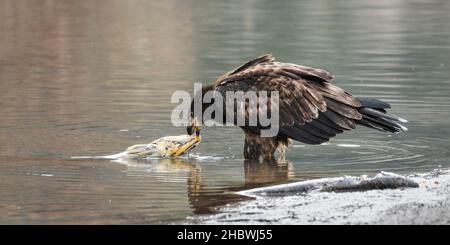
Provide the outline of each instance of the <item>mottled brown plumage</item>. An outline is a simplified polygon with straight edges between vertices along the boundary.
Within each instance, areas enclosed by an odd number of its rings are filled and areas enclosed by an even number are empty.
[[[273,158],[277,149],[284,151],[291,139],[310,144],[319,144],[327,141],[343,131],[355,128],[356,124],[360,124],[376,129],[393,132],[399,132],[407,129],[398,123],[402,119],[386,113],[385,108],[389,108],[388,104],[375,99],[358,99],[330,82],[335,78],[326,70],[288,63],[276,62],[271,53],[252,60],[221,76],[211,85],[204,87],[203,94],[208,91],[215,91],[221,93],[224,98],[224,108],[226,104],[226,91],[279,91],[279,104],[275,104],[279,111],[279,123],[280,129],[277,136],[269,138],[260,137],[260,132],[263,127],[259,124],[255,126],[241,126],[245,134],[244,157],[250,159]],[[245,116],[246,120],[259,112],[249,105],[249,101],[245,101]],[[367,113],[361,108],[366,108],[381,114]],[[259,110],[268,108],[275,101],[270,101],[266,108],[259,108]],[[203,104],[204,111],[209,104]],[[363,103],[371,103],[366,107]]]

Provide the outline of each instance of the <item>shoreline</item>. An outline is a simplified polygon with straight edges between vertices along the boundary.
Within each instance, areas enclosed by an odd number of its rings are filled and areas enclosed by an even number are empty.
[[[406,188],[345,192],[317,192],[313,191],[308,193],[281,197],[258,197],[254,200],[245,201],[219,208],[217,214],[188,217],[187,223],[194,224],[232,224],[236,225],[251,224],[283,224],[287,225],[306,224],[415,224],[450,224],[450,171],[438,169],[428,173],[408,175],[406,176],[420,184],[418,188]]]

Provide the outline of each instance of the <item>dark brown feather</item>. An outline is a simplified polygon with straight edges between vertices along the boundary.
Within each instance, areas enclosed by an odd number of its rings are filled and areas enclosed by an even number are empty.
[[[270,62],[274,61],[274,56],[273,58],[272,54],[266,54],[249,61],[240,66],[229,73],[229,75],[232,75],[240,72],[248,68],[257,64]]]
[[[328,110],[322,114],[326,117],[331,121],[336,124],[340,127],[346,130],[354,129],[355,127],[355,122],[352,120],[338,114],[330,110]]]
[[[317,82],[331,83],[331,82],[334,78],[331,74],[331,73],[325,70],[321,69],[304,66],[293,64],[280,63],[276,62],[281,66],[282,66],[284,71],[289,72],[303,78],[303,79],[307,80],[311,80]]]
[[[359,113],[357,108],[347,105],[330,98],[326,98],[325,100],[327,105],[327,108],[340,115],[350,119],[361,120],[363,116]]]
[[[348,93],[342,89],[334,85],[330,84],[325,84],[322,86],[315,84],[310,84],[312,87],[321,92],[324,97],[326,97],[331,98],[335,100],[353,107],[359,108],[361,105],[360,101],[355,97]]]

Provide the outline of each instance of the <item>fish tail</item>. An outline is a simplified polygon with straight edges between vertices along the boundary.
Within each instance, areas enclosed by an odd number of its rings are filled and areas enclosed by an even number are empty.
[[[102,160],[100,159],[107,160],[116,160],[122,158],[124,154],[123,153],[119,153],[119,154],[110,155],[98,156],[74,156],[70,158],[73,159],[85,159]]]

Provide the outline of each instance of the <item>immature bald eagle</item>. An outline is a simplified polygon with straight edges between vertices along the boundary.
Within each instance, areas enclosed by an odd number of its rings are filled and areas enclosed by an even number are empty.
[[[354,129],[357,124],[382,131],[397,133],[408,130],[399,123],[407,121],[388,113],[384,110],[391,107],[388,103],[376,99],[356,98],[349,93],[330,83],[334,78],[330,72],[321,69],[287,63],[276,62],[270,53],[254,59],[227,73],[218,78],[213,84],[203,87],[202,95],[209,91],[219,92],[226,101],[226,91],[279,91],[278,109],[279,113],[279,130],[277,135],[273,137],[261,137],[260,133],[263,128],[260,124],[256,126],[240,125],[245,134],[244,155],[246,159],[272,159],[277,149],[284,155],[284,150],[290,143],[292,139],[308,144],[320,144],[327,141],[332,137],[347,130]],[[246,120],[254,111],[250,111],[247,100],[245,107],[245,114]],[[197,116],[193,112],[193,99],[190,113],[192,122],[196,121]],[[202,110],[203,112],[212,104],[203,102]],[[187,127],[188,134],[193,133],[193,125]]]

